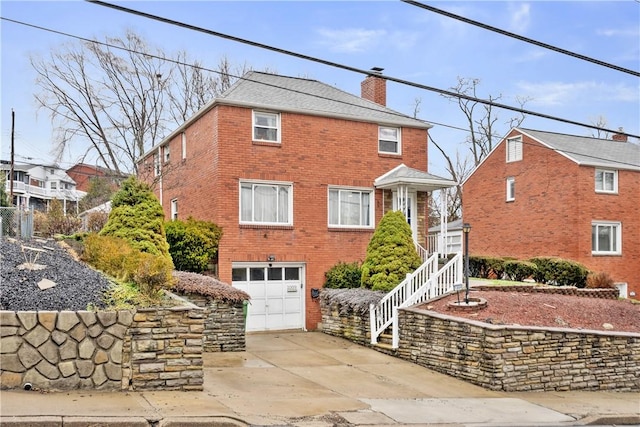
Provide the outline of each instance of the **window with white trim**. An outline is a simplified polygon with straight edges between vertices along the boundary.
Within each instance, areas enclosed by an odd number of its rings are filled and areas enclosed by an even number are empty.
[[[292,184],[288,183],[248,182],[240,182],[240,223],[247,224],[286,225],[292,225],[293,191]]]
[[[163,146],[163,162],[165,163],[169,162],[170,158],[170,147],[167,143],[167,145]]]
[[[522,136],[518,136],[516,137],[507,139],[506,162],[513,162],[522,160],[523,156],[523,147]]]
[[[187,141],[186,132],[183,131],[181,134],[181,146],[182,158],[183,160],[186,159],[187,147]]]
[[[154,176],[159,176],[161,172],[161,170],[160,157],[158,152],[157,152],[153,154],[153,160]]]
[[[328,222],[330,227],[369,228],[373,226],[372,222],[374,205],[373,200],[373,189],[367,189],[335,188],[329,188],[328,207]]]
[[[515,199],[515,178],[513,177],[508,177],[506,180],[506,201],[514,201]]]
[[[617,170],[595,169],[595,191],[598,193],[618,193],[618,175]]]
[[[379,153],[401,154],[401,133],[400,128],[393,127],[379,126],[379,142],[378,149]]]
[[[621,222],[595,221],[592,224],[592,254],[597,255],[614,255],[621,254]]]
[[[257,141],[280,142],[280,115],[276,113],[272,113],[259,111],[253,111],[253,140]]]
[[[170,216],[171,214],[171,220],[177,220],[178,218],[178,200],[179,199],[175,198],[171,200],[171,211]]]

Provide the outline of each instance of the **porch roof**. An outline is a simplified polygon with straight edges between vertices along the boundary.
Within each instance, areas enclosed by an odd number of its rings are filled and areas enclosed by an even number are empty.
[[[455,181],[412,168],[402,164],[377,178],[374,182],[375,187],[381,189],[392,189],[402,185],[406,185],[417,191],[426,192],[430,192],[436,190],[453,187],[457,185]]]

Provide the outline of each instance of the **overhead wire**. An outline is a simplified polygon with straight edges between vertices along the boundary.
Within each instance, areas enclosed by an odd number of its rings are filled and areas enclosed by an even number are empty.
[[[400,0],[401,2],[463,22],[484,29],[531,44],[585,61],[638,77],[640,77],[640,71],[636,71],[612,64],[574,52],[552,45],[529,38],[495,27],[440,9],[425,4],[414,0]]]
[[[99,0],[84,0],[87,2],[153,20],[233,41],[290,56],[365,75],[374,76],[405,85],[438,93],[442,95],[471,101],[520,113],[588,128],[597,129],[612,133],[617,133],[636,138],[640,137],[623,131],[603,128],[580,122],[533,111],[463,94],[426,85],[386,75],[382,75],[372,70],[366,70],[343,64],[284,49],[258,42],[234,36],[167,18]]]
[[[182,61],[132,49],[125,47],[60,31],[4,17],[0,17],[0,19],[10,22],[53,33],[67,37],[74,38],[82,41],[120,50],[139,55],[169,62],[188,67],[197,68],[220,75],[225,74],[236,79],[247,81],[292,92],[310,96],[331,101],[374,111],[380,110],[364,105],[351,103],[349,102],[306,92],[252,79],[244,76],[239,76],[205,67],[201,65],[196,65]],[[465,132],[470,132],[470,130],[452,125],[445,124],[432,121],[425,121],[425,123],[437,125]],[[555,151],[561,151],[570,154],[577,154],[592,158],[599,160],[611,161],[611,159],[600,157],[586,155],[582,153],[554,149],[550,147],[545,147]],[[625,135],[619,131],[613,131],[592,125],[588,125],[584,124],[584,126],[603,131],[621,134]],[[386,108],[386,112],[404,118],[409,116]],[[634,163],[618,162],[621,164],[632,166],[640,166]],[[385,77],[375,73],[364,72],[367,74],[371,74],[377,77]],[[70,164],[69,162],[60,162]],[[63,113],[62,117],[66,117]]]

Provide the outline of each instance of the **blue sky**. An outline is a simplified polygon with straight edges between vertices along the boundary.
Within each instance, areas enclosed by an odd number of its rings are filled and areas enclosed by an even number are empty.
[[[600,116],[606,118],[609,128],[623,127],[626,132],[640,135],[640,78],[544,49],[445,17],[398,1],[322,1],[248,2],[199,1],[195,2],[149,1],[145,2],[114,2],[128,7],[221,32],[363,69],[382,67],[387,75],[442,89],[455,86],[459,77],[480,79],[477,95],[482,98],[502,96],[501,103],[517,106],[516,96],[531,98],[525,109],[584,123],[595,123]],[[157,22],[81,1],[12,2],[2,0],[0,7],[1,16],[88,38],[121,35],[129,28],[141,34],[151,43],[171,52],[183,49],[212,69],[224,54],[234,63],[244,63],[258,70],[267,68],[280,74],[313,78],[359,96],[362,75],[295,58]],[[432,2],[424,3],[512,32],[629,69],[640,70],[640,2],[628,1]],[[9,159],[12,107],[16,113],[16,159],[21,162],[30,157],[39,162],[50,162],[53,133],[49,117],[45,111],[38,112],[34,100],[34,74],[29,63],[29,55],[44,55],[63,43],[78,43],[73,39],[9,22],[1,21],[1,158]],[[390,82],[387,87],[387,106],[405,114],[413,114],[415,99],[421,99],[419,118],[436,123],[430,134],[452,155],[468,153],[464,143],[467,133],[446,126],[468,128],[456,104],[433,92]],[[522,127],[580,135],[592,135],[594,130],[529,116]],[[444,175],[443,161],[434,147],[430,147],[430,172]],[[497,110],[501,133],[507,133],[506,120],[515,113]],[[61,166],[72,165],[78,153],[68,152]]]

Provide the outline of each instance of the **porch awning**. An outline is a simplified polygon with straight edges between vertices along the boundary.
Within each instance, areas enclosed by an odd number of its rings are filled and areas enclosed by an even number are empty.
[[[377,178],[374,182],[375,188],[384,189],[394,189],[400,186],[406,186],[410,189],[422,192],[430,192],[446,188],[454,187],[458,184],[455,181],[430,174],[426,172],[411,168],[401,164],[388,172]]]

